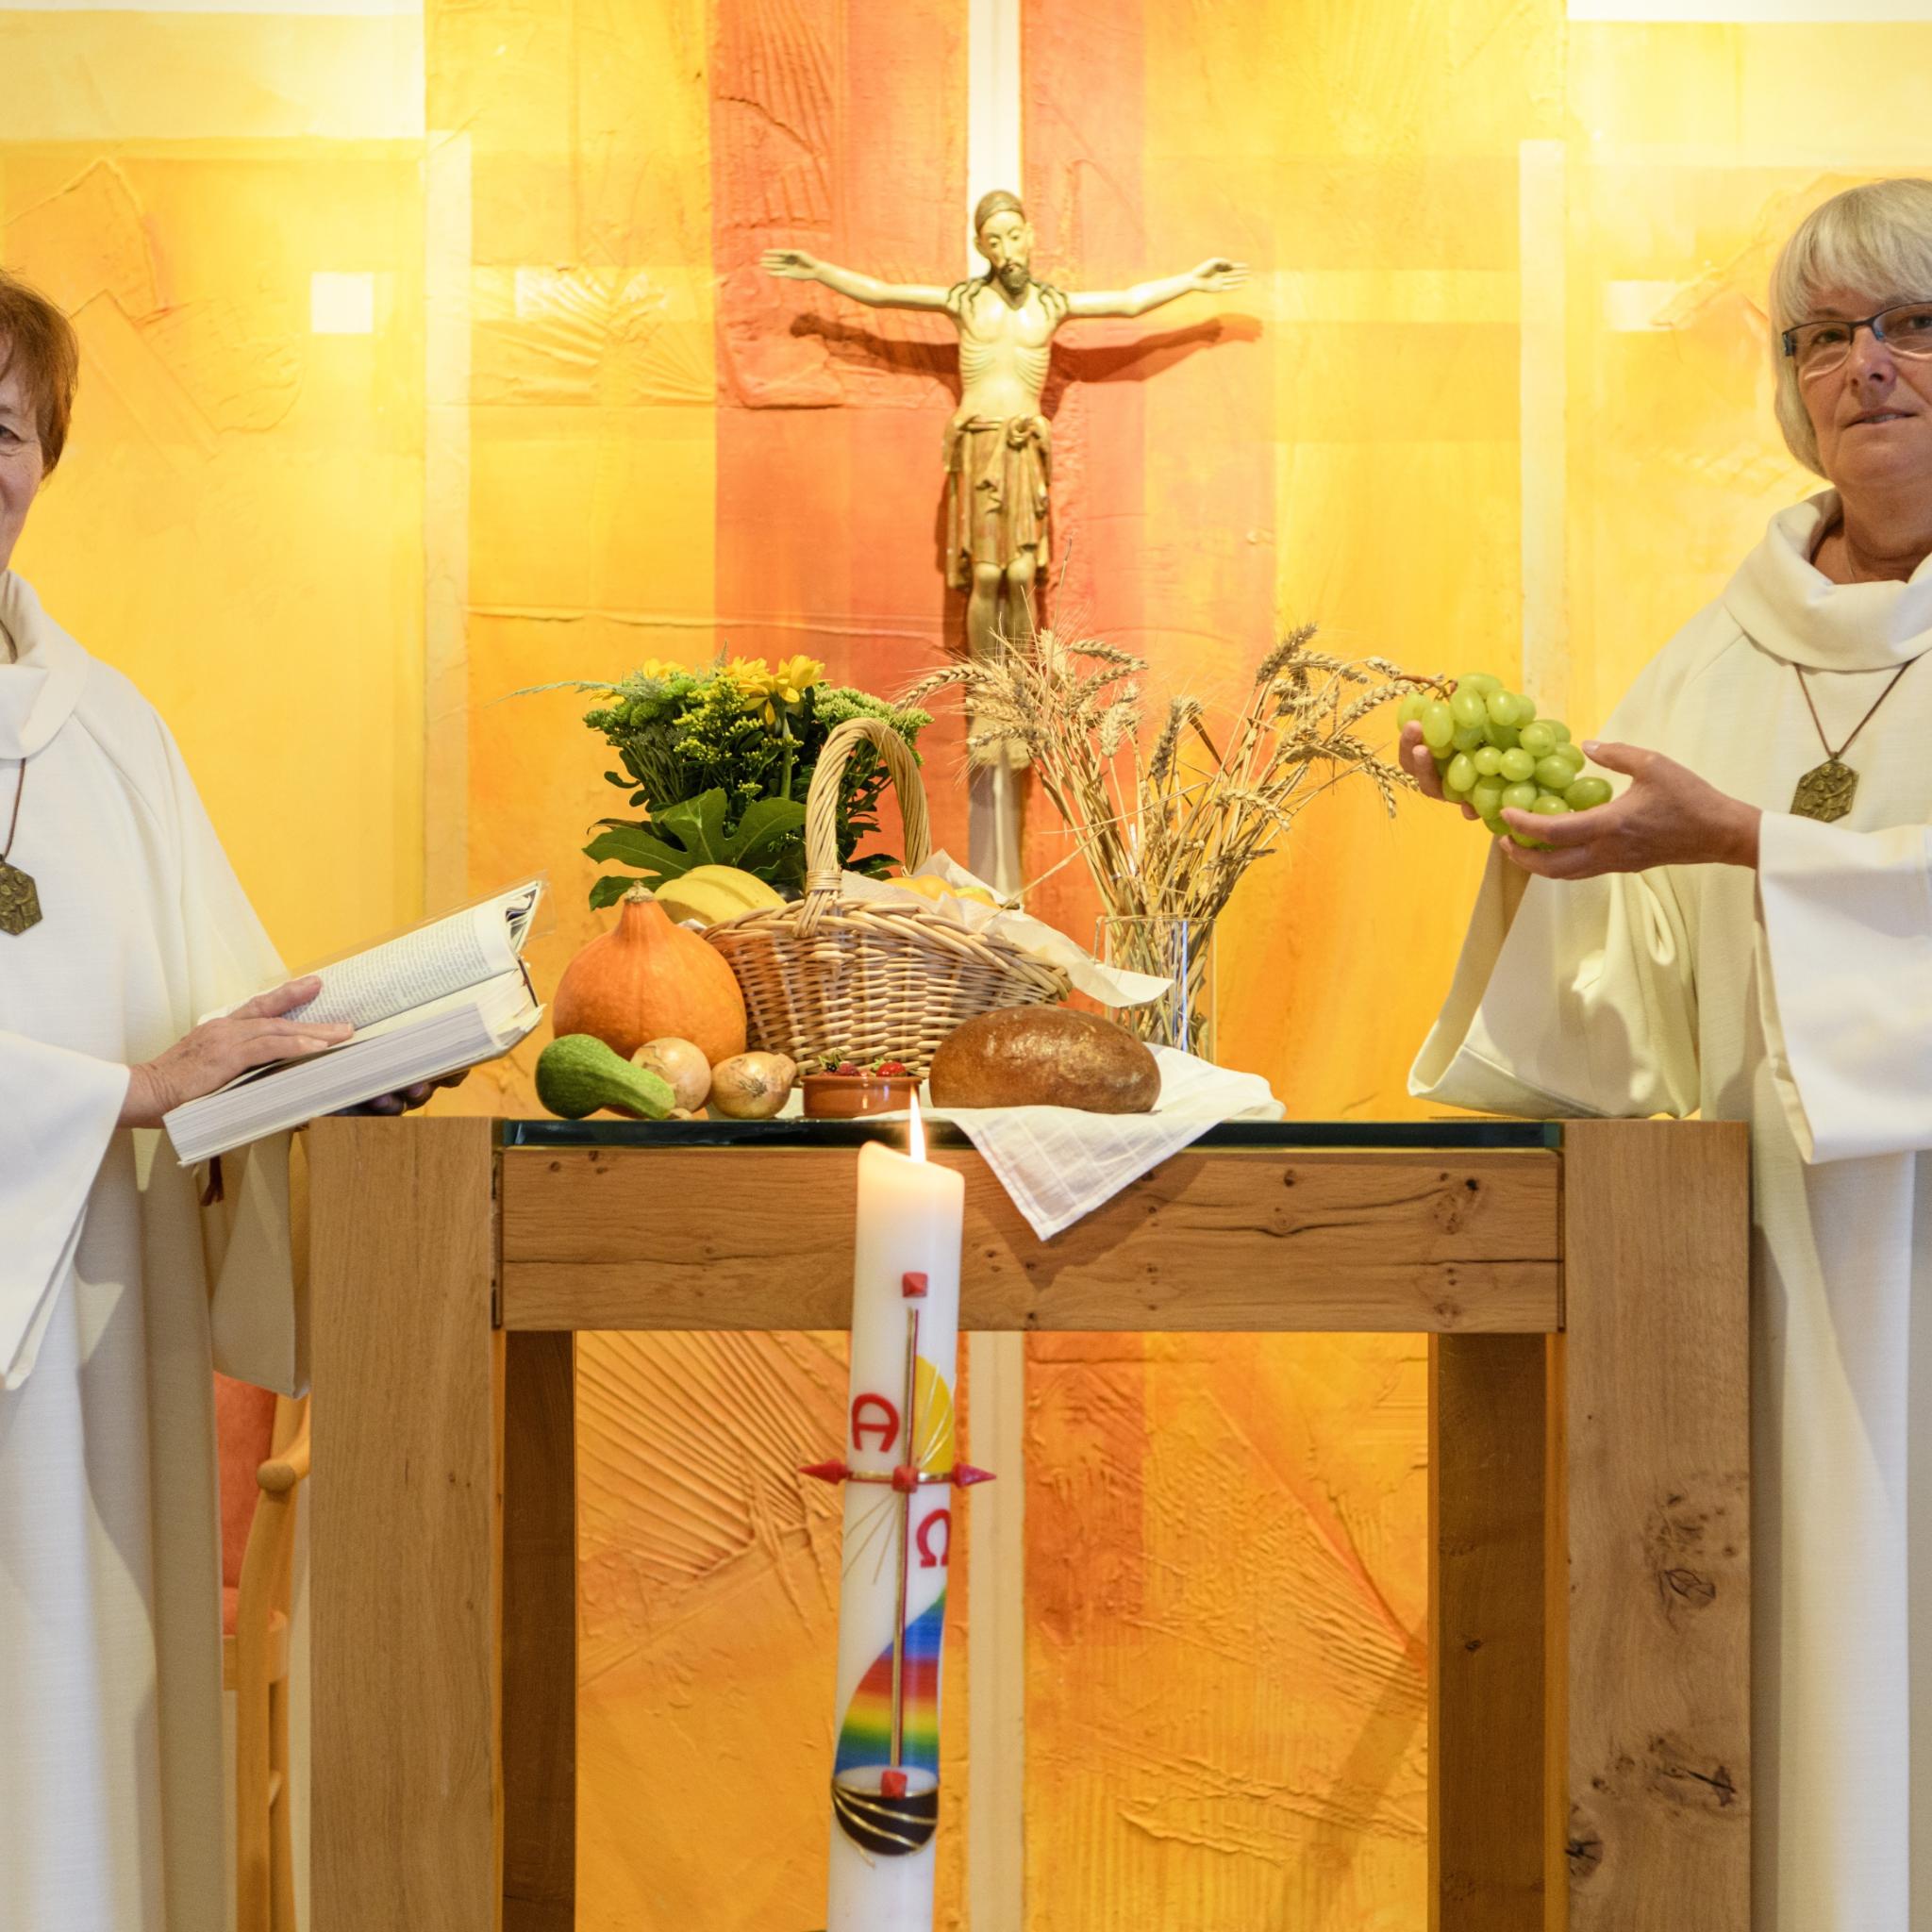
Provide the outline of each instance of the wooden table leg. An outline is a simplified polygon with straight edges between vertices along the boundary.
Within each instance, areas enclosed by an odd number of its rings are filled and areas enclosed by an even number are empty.
[[[313,1932],[488,1932],[498,1924],[498,1387],[503,1350],[491,1320],[496,1260],[493,1125],[488,1120],[325,1120],[310,1130],[312,1354],[311,1617],[314,1668],[311,1868]]]
[[[503,1633],[504,1932],[573,1932],[575,1917],[576,1529],[575,1482],[575,1336],[568,1332],[522,1332],[506,1337]]]
[[[1569,1560],[1567,1840],[1573,1932],[1610,1932],[1679,1925],[1704,1932],[1747,1932],[1750,1921],[1749,1154],[1747,1128],[1709,1124],[1690,1136],[1666,1123],[1598,1121],[1565,1127],[1565,1458]]]
[[[1553,1768],[1552,1690],[1561,1646],[1551,1643],[1551,1520],[1547,1482],[1556,1339],[1540,1335],[1432,1336],[1430,1349],[1430,1932],[1560,1932],[1564,1887],[1560,1864],[1550,1856],[1552,1792],[1561,1787]]]

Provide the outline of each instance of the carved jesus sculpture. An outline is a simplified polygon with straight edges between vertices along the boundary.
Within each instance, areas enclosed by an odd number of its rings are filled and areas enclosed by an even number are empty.
[[[968,642],[975,657],[987,653],[998,635],[1021,639],[1031,633],[1035,579],[1049,562],[1051,426],[1040,412],[1055,333],[1069,319],[1138,316],[1190,292],[1224,292],[1247,280],[1246,266],[1223,258],[1208,258],[1192,271],[1112,292],[1070,293],[1032,278],[1033,232],[1018,196],[997,190],[980,200],[973,218],[977,248],[988,263],[987,275],[951,286],[893,284],[826,263],[797,248],[767,251],[761,265],[776,276],[816,281],[868,307],[942,311],[951,316],[959,334],[962,394],[945,435],[947,580],[969,592]]]

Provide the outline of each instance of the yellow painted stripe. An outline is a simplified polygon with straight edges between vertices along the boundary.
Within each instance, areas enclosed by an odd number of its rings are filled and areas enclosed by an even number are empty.
[[[363,141],[421,138],[425,130],[424,32],[421,17],[275,16],[141,11],[86,14],[8,8],[0,3],[0,74],[6,80],[5,142],[128,142],[147,141],[332,139]]]
[[[1570,675],[1566,578],[1567,459],[1567,187],[1565,145],[1557,141],[1525,141],[1521,144],[1519,209],[1522,312],[1520,330],[1520,427],[1522,619],[1522,671],[1525,686],[1547,715],[1563,715],[1568,702]]]
[[[426,144],[425,216],[425,754],[424,849],[425,901],[433,908],[460,904],[469,894],[469,615],[471,293],[473,232],[471,138],[467,134],[436,133]]]

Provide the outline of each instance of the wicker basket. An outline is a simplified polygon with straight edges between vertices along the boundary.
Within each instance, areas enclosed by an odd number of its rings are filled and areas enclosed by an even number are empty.
[[[1000,938],[969,932],[929,905],[876,903],[842,896],[837,822],[841,775],[856,745],[869,740],[881,754],[901,805],[908,870],[930,854],[929,816],[918,765],[907,742],[882,720],[855,717],[833,729],[819,758],[806,806],[807,890],[802,900],[740,916],[708,929],[705,937],[731,964],[746,999],[750,1046],[808,1061],[834,1055],[862,1063],[893,1057],[923,1075],[938,1044],[962,1022],[994,1008],[1061,1001],[1071,989],[1065,973]]]

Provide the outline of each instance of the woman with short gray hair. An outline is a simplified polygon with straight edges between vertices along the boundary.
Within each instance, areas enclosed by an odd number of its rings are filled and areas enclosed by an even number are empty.
[[[1557,818],[1505,817],[1538,847],[1497,839],[1452,993],[1411,1074],[1412,1091],[1476,1109],[1540,1116],[1690,1115],[1750,1121],[1754,1146],[1754,1919],[1757,1932],[1905,1932],[1932,1923],[1932,181],[1901,178],[1856,187],[1816,208],[1781,251],[1771,290],[1778,419],[1793,454],[1831,487],[1776,515],[1723,592],[1650,662],[1588,754],[1619,782],[1610,803]],[[1415,725],[1404,729],[1404,760],[1432,796],[1442,792]]]

